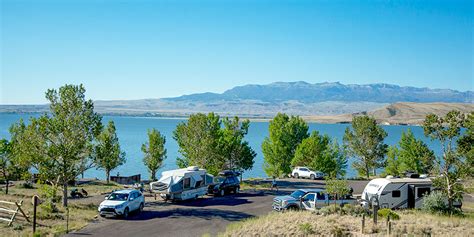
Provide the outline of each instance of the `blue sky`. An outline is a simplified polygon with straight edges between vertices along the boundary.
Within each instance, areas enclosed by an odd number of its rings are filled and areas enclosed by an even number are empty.
[[[169,97],[198,92],[221,92],[234,86],[246,84],[265,84],[277,81],[335,82],[364,84],[378,82],[421,87],[473,90],[474,85],[473,44],[473,1],[427,1],[408,0],[404,1],[346,1],[328,0],[324,1],[280,0],[231,1],[227,0],[205,1],[143,1],[84,0],[80,1],[1,0],[1,89],[0,104],[45,103],[44,92],[49,88],[56,88],[67,83],[84,83],[88,97],[94,99],[136,99]]]

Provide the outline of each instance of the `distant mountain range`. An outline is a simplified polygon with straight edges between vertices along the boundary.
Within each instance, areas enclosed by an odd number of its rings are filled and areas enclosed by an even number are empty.
[[[296,82],[277,82],[266,85],[250,85],[238,86],[226,91],[222,94],[212,93],[205,93],[186,95],[174,98],[167,98],[166,101],[196,101],[200,102],[253,100],[265,102],[276,103],[286,101],[297,101],[303,103],[311,103],[331,101],[353,101],[382,103],[407,102],[422,102],[420,103],[433,102],[466,103],[473,103],[474,92],[470,91],[462,92],[449,89],[436,89],[409,87],[402,87],[397,85],[387,84],[371,84],[363,85],[351,84],[345,85],[338,82],[332,83],[320,83],[312,84],[302,81]]]
[[[312,84],[301,81],[297,82],[277,82],[266,85],[247,85],[235,87],[222,93],[200,93],[171,98],[132,100],[100,100],[94,101],[95,108],[99,113],[112,115],[153,116],[187,116],[192,113],[203,112],[214,112],[224,116],[237,116],[252,118],[270,118],[280,111],[288,114],[305,116],[311,120],[326,116],[340,116],[335,120],[325,118],[321,120],[344,122],[353,114],[366,113],[379,110],[386,111],[390,104],[401,102],[420,103],[419,107],[409,105],[416,110],[425,107],[424,103],[435,103],[435,109],[437,103],[442,103],[443,111],[458,103],[457,107],[472,110],[474,95],[473,91],[462,92],[448,89],[435,89],[397,86],[388,84],[346,85],[339,83],[320,83]],[[11,112],[15,113],[22,112],[48,112],[48,105],[0,105],[0,112]]]

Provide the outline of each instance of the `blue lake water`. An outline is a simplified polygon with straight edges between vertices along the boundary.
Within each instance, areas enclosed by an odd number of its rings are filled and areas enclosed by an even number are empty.
[[[147,130],[153,128],[157,129],[166,136],[166,140],[167,158],[159,172],[177,168],[176,162],[176,158],[180,156],[177,143],[171,136],[177,124],[186,120],[180,119],[132,117],[118,116],[103,116],[103,123],[106,124],[108,120],[114,120],[121,147],[126,153],[127,162],[122,166],[112,171],[112,176],[118,172],[125,176],[137,174],[141,174],[146,180],[149,176],[147,170],[142,161],[143,155],[141,151],[141,146],[147,139]],[[268,122],[251,122],[248,135],[247,134],[246,139],[257,154],[253,169],[244,173],[244,177],[267,177],[263,170],[263,155],[261,151],[261,144],[266,136],[268,136]],[[438,155],[441,149],[439,143],[431,140],[423,135],[423,128],[416,126],[383,126],[388,135],[384,142],[390,145],[396,144],[399,140],[402,132],[409,128],[412,130],[416,137],[421,139],[426,142],[431,149]],[[336,138],[342,145],[342,139],[345,129],[350,124],[327,124],[309,123],[309,131],[317,130],[322,134],[327,134],[333,138]],[[29,114],[0,114],[0,138],[10,138],[8,130],[10,125],[22,118],[26,121],[33,115]],[[106,176],[102,170],[90,169],[85,173],[85,177],[93,178],[97,177],[102,179]],[[349,165],[346,177],[352,177],[356,176],[356,171],[352,169],[350,165],[353,159],[349,159]]]

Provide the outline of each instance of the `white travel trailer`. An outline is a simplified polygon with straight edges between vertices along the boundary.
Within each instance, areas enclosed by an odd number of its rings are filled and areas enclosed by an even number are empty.
[[[431,179],[427,178],[394,178],[389,176],[386,178],[379,178],[371,180],[366,186],[361,197],[361,205],[367,208],[372,205],[378,203],[379,208],[389,208],[393,209],[412,208],[421,208],[423,203],[423,197],[431,192],[433,188]]]
[[[213,183],[214,177],[207,173],[205,169],[200,169],[195,166],[186,168],[167,171],[162,172],[162,176],[158,181],[150,183],[150,187],[151,191],[159,194],[163,199],[168,200],[178,200],[197,199],[198,197],[206,195],[208,190],[208,185]]]

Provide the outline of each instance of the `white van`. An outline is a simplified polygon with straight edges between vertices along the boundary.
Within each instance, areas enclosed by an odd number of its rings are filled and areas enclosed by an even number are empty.
[[[208,185],[212,184],[214,177],[206,172],[206,170],[195,166],[190,166],[192,167],[167,171],[162,172],[162,176],[158,181],[150,183],[150,191],[157,193],[165,200],[178,200],[197,199],[198,197],[206,195],[208,190]]]

